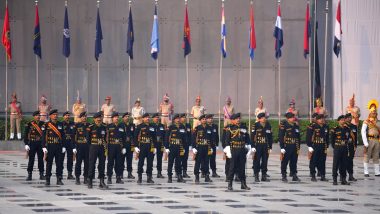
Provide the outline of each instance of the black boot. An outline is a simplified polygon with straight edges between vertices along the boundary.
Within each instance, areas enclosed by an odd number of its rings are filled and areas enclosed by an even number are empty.
[[[197,175],[195,175],[195,183],[198,184],[200,183],[199,178],[199,174]]]
[[[153,185],[154,181],[152,179],[152,175],[148,175],[147,182],[148,183],[152,183]]]
[[[55,184],[60,185],[64,185],[62,181],[62,178],[61,177],[57,177],[57,183]]]
[[[249,188],[246,184],[246,182],[247,181],[243,180],[241,182],[241,189],[250,190],[250,186]]]
[[[267,174],[263,173],[262,176],[261,181],[265,182],[269,182],[270,180],[267,178]]]
[[[157,176],[157,178],[164,178],[164,177],[161,173],[161,171],[158,171]]]
[[[236,182],[240,182],[240,178],[236,175],[235,176],[235,180]]]
[[[168,177],[168,183],[172,183],[172,176],[170,174]]]
[[[32,172],[28,172],[28,177],[27,175],[26,181],[31,181],[32,179]]]
[[[351,183],[347,182],[346,177],[342,177],[341,182],[342,185],[351,185],[349,184]]]
[[[312,174],[311,177],[311,181],[313,182],[317,182],[317,180],[315,174]]]
[[[352,181],[357,181],[357,179],[353,177],[353,174],[349,174],[349,179],[347,180]]]
[[[205,176],[205,182],[212,182],[212,181],[207,173]]]
[[[121,176],[117,176],[116,179],[116,183],[119,184],[124,184],[124,183],[121,178]]]
[[[107,184],[112,184],[112,178],[113,177],[109,176],[107,178]]]
[[[255,182],[260,182],[259,175],[260,174],[255,174]]]
[[[333,176],[333,185],[338,185],[337,179],[336,175],[334,178]]]
[[[126,178],[131,179],[135,179],[135,178],[130,171],[129,173],[128,171],[128,177]]]
[[[76,178],[76,183],[74,184],[78,185],[82,184],[80,182],[80,177],[78,175]]]
[[[216,172],[216,170],[213,170],[212,175],[212,177],[219,178],[220,177]]]
[[[40,178],[38,179],[43,180],[45,180],[47,178],[45,177],[43,172],[40,172]]]
[[[324,181],[328,181],[325,177],[325,175],[321,175],[321,179],[319,180]]]
[[[88,179],[88,188],[91,189],[93,188],[93,180],[92,179]]]
[[[138,174],[138,178],[137,183],[140,184],[142,183],[142,174]]]
[[[83,184],[88,184],[88,177],[84,177],[84,181]]]
[[[293,176],[292,181],[300,182],[301,181],[298,177],[296,173],[294,173]]]
[[[101,178],[100,180],[99,187],[101,189],[108,189],[108,186],[105,184],[104,179],[105,178]]]
[[[46,186],[50,186],[50,177],[46,177],[45,187]]]
[[[177,174],[177,182],[180,183],[184,182],[184,181],[181,174]]]
[[[228,183],[228,190],[231,191],[233,190],[232,184],[233,186],[233,180],[229,180]]]
[[[282,174],[282,181],[284,182],[288,182],[286,174]]]
[[[183,174],[183,178],[190,178],[190,177],[187,173],[187,171],[184,171]]]
[[[203,173],[201,173],[201,178],[205,178],[205,174]]]
[[[72,172],[68,172],[68,176],[67,179],[70,180],[74,180],[75,179],[72,174]]]

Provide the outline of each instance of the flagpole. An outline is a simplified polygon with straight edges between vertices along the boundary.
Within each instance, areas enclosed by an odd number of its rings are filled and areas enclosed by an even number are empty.
[[[345,113],[344,112],[343,101],[343,59],[342,55],[343,49],[343,39],[342,32],[340,32],[341,41],[340,42],[340,62],[341,66],[340,68],[341,84],[341,89],[340,87],[341,93],[341,114]],[[340,19],[340,24],[342,27],[342,14],[340,17],[341,21]],[[341,6],[340,9],[341,10]],[[341,11],[339,12],[341,13]]]
[[[98,59],[97,62],[97,108],[99,112],[100,109],[100,85],[99,87],[100,81],[100,59]],[[97,0],[97,7],[99,10],[100,1],[101,0]]]
[[[131,109],[130,107],[131,101],[131,86],[130,88],[131,82],[131,58],[129,54],[128,53],[129,58],[128,56],[128,111],[132,110]],[[131,10],[131,5],[132,1],[130,0],[129,1],[129,10]]]
[[[327,112],[326,103],[326,86],[327,64],[327,46],[328,28],[328,13],[329,9],[328,4],[328,0],[326,0],[325,17],[325,48],[324,65],[324,79],[323,100],[323,104]]]
[[[189,123],[189,115],[188,117],[189,113],[189,80],[188,63],[188,56],[187,54],[185,58],[186,62],[186,113],[187,123]],[[185,6],[187,6],[187,4],[188,0],[185,0]],[[187,9],[186,10],[187,12]]]
[[[281,61],[279,56],[278,61],[278,76],[279,74],[278,81],[279,86],[278,89],[278,122],[280,125],[281,119]],[[277,1],[278,5],[279,6],[281,2],[281,0],[279,0]]]
[[[248,128],[250,131],[251,127],[251,98],[252,82],[251,84],[252,76],[252,61],[250,57],[249,60],[249,93],[248,98],[249,104],[248,113],[249,119],[248,126],[249,124]]]
[[[155,112],[159,112],[159,94],[158,90],[159,78],[158,58],[156,60],[156,101],[157,111]]]
[[[5,95],[5,116],[6,114],[5,119],[5,140],[7,140],[8,128],[8,63],[7,52],[5,52],[5,64],[6,66],[5,77],[6,75],[5,80],[6,78],[5,85],[6,90]],[[7,5],[7,0],[6,3]]]
[[[314,21],[313,30],[314,30],[313,37],[313,67],[312,71],[314,76],[313,85],[315,85],[315,77],[316,59],[316,41],[317,23],[317,17],[316,15],[317,5],[316,1],[318,0],[314,0],[314,16],[313,23]],[[312,95],[313,93],[312,100],[312,109],[314,105],[315,94],[315,90],[312,90]]]
[[[223,58],[223,53],[221,52],[220,58],[220,62],[219,79],[219,91],[218,108],[218,124],[219,132],[220,134],[221,120],[221,96],[222,80],[222,74]],[[222,0],[222,8],[224,8],[224,1],[226,0]]]
[[[309,53],[308,59],[308,63],[309,79],[309,120],[311,123],[312,119],[312,88],[312,80],[311,63],[311,56]],[[309,51],[311,47],[311,39],[308,38],[309,47]],[[307,3],[310,7],[310,1],[308,0]],[[310,23],[310,13],[309,15],[309,25]]]
[[[38,110],[39,104],[39,100],[38,96],[39,90],[39,68],[38,57],[36,54],[35,58],[36,62],[36,105]],[[36,7],[38,4],[38,0],[36,0],[35,3]]]
[[[69,92],[68,92],[69,90],[69,82],[68,77],[69,79],[68,68],[68,57],[66,57],[66,111],[70,110],[69,109],[69,94],[68,96]],[[67,9],[67,0],[65,2],[65,6]]]

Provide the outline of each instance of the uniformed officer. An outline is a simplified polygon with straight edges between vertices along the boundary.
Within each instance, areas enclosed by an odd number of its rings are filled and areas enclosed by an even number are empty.
[[[226,142],[226,136],[228,131],[231,124],[232,123],[228,124],[223,128],[222,139],[221,138],[224,155],[225,163],[225,174],[226,178],[225,181],[228,182],[228,176],[229,172],[228,174],[230,163],[230,158],[227,158],[226,155],[226,151],[225,153],[227,145]]]
[[[46,164],[46,181],[45,185],[50,186],[50,178],[52,174],[51,172],[53,161],[55,159],[56,167],[57,185],[63,185],[62,179],[63,167],[63,158],[66,151],[66,147],[67,147],[65,139],[65,135],[62,123],[57,120],[58,116],[58,110],[54,109],[49,112],[50,121],[45,123],[42,127],[43,134],[42,141],[42,149],[46,158],[47,163]]]
[[[42,147],[42,143],[41,141],[43,132],[41,128],[43,126],[43,122],[40,121],[40,118],[39,111],[35,111],[32,115],[33,115],[33,120],[25,125],[24,136],[25,149],[28,154],[28,167],[27,169],[28,175],[26,180],[28,181],[32,180],[32,173],[34,165],[35,157],[36,153],[37,154],[38,162],[38,167],[40,175],[40,180],[44,180],[46,179],[44,175],[44,167]]]
[[[152,123],[151,125],[153,126],[155,130],[156,142],[156,146],[155,146],[157,150],[156,156],[157,164],[156,163],[157,171],[157,178],[164,178],[164,176],[162,174],[162,159],[164,151],[165,151],[163,142],[165,137],[165,126],[161,123],[160,118],[160,114],[158,113],[154,113],[152,116]]]
[[[137,154],[139,159],[138,164],[138,178],[137,183],[142,183],[142,177],[144,162],[147,158],[147,166],[146,170],[147,178],[147,183],[154,183],[152,178],[153,164],[154,156],[157,150],[155,146],[156,146],[156,142],[155,129],[150,123],[149,125],[150,116],[147,112],[142,116],[143,122],[136,127],[134,135],[135,151]]]
[[[101,110],[103,113],[103,123],[107,124],[111,124],[112,122],[112,118],[111,120],[112,114],[112,113],[116,111],[115,105],[111,104],[111,96],[107,96],[105,99],[105,103],[102,105]]]
[[[185,136],[185,142],[183,142],[184,151],[184,155],[182,156],[181,163],[182,168],[183,172],[183,178],[190,178],[190,177],[187,173],[187,168],[189,153],[189,147],[191,146],[192,132],[190,123],[187,123],[186,120],[186,115],[185,113],[180,115],[180,122],[185,128],[186,133]]]
[[[200,167],[202,172],[205,176],[205,182],[212,182],[212,181],[209,176],[209,155],[210,151],[213,152],[212,149],[213,145],[211,145],[212,141],[211,142],[212,132],[210,128],[207,124],[206,118],[204,114],[199,117],[199,119],[201,124],[199,125],[194,129],[193,138],[192,150],[195,157],[194,173],[195,175],[195,183],[199,183],[199,173]]]
[[[339,168],[339,173],[341,177],[341,184],[344,185],[349,185],[349,184],[346,180],[346,169],[348,157],[348,143],[350,136],[350,131],[345,125],[345,117],[346,116],[342,115],[337,118],[338,124],[338,126],[337,126],[331,130],[331,143],[334,150],[333,157],[333,167],[332,171],[333,179],[333,185],[338,185],[337,178],[338,174],[338,170]]]
[[[18,101],[16,93],[13,93],[12,96],[12,100],[9,104],[10,114],[10,140],[13,140],[14,138],[15,129],[16,127],[17,139],[20,140],[21,140],[21,125],[22,115],[21,102]]]
[[[99,160],[98,165],[98,178],[100,179],[99,188],[104,189],[108,189],[108,186],[104,183],[105,173],[105,162],[108,151],[107,150],[106,133],[107,129],[105,124],[102,123],[102,112],[98,112],[93,115],[94,123],[90,125],[87,129],[88,134],[87,135],[87,140],[90,144],[89,151],[89,170],[88,177],[89,175],[88,186],[89,189],[93,188],[93,180],[95,177],[95,168],[97,160]]]
[[[300,181],[297,175],[297,164],[300,147],[300,131],[299,127],[295,122],[295,116],[292,112],[285,113],[286,120],[282,121],[280,125],[279,134],[279,139],[282,157],[281,164],[282,181],[287,183],[287,176],[286,172],[288,163],[290,167],[290,171],[292,175],[292,181]]]
[[[204,115],[206,112],[206,108],[202,105],[201,104],[201,98],[202,97],[198,96],[196,98],[195,104],[192,108],[191,111],[191,115],[192,115],[194,119],[193,120],[193,129],[195,129],[198,125],[202,124],[200,122],[200,116]]]
[[[225,145],[224,151],[228,159],[230,159],[229,165],[228,176],[228,190],[233,190],[232,184],[233,182],[233,177],[237,171],[239,178],[241,182],[241,189],[250,190],[250,189],[246,184],[246,177],[245,173],[246,157],[249,156],[251,149],[251,143],[249,137],[248,131],[246,127],[240,124],[240,113],[236,113],[230,117],[231,121],[231,125],[227,128],[226,132]],[[249,152],[247,155],[247,148]]]
[[[75,126],[74,122],[70,121],[70,113],[71,112],[67,111],[63,113],[63,117],[64,121],[62,122],[64,131],[65,133],[65,137],[67,148],[66,146],[67,152],[66,151],[67,157],[67,167],[68,175],[67,179],[69,180],[74,179],[73,174],[72,176],[73,166],[73,159],[74,151],[76,154],[77,150],[75,148],[71,148],[74,143],[74,139],[75,131],[74,133]],[[63,158],[64,160],[64,155]]]
[[[219,143],[219,134],[218,127],[217,125],[213,123],[213,114],[207,114],[206,117],[207,125],[210,126],[212,134],[211,139],[211,144],[214,146],[210,149],[213,151],[211,155],[210,156],[210,167],[212,171],[212,177],[217,177],[217,178],[221,177],[216,173],[216,155],[217,147]]]
[[[122,184],[124,183],[121,178],[122,174],[122,160],[123,162],[122,156],[126,154],[126,146],[125,135],[123,127],[119,123],[119,116],[118,112],[112,112],[112,123],[107,126],[107,133],[108,151],[107,174],[107,184],[112,184],[112,180],[113,170],[115,170],[116,178],[116,183]]]
[[[267,121],[265,113],[259,113],[257,117],[259,122],[256,122],[252,128],[251,135],[252,148],[253,156],[253,166],[255,178],[255,182],[259,182],[259,175],[260,169],[262,174],[261,181],[270,181],[267,177],[267,169],[268,157],[269,153],[272,148],[273,140],[271,125]]]
[[[135,178],[132,174],[132,165],[134,148],[132,144],[135,127],[135,125],[129,121],[129,116],[130,116],[129,112],[125,112],[122,117],[123,121],[120,125],[124,131],[125,139],[126,143],[125,146],[126,150],[126,154],[122,156],[122,174],[123,174],[125,167],[125,161],[127,165],[127,170],[128,174],[127,178],[130,179],[135,179]]]
[[[87,123],[87,117],[86,112],[82,112],[79,116],[79,117],[81,121],[75,125],[74,136],[74,147],[77,151],[76,158],[75,170],[76,184],[80,185],[81,166],[83,161],[84,167],[83,172],[84,180],[84,184],[88,184],[88,180],[89,158],[89,142],[87,142],[87,129],[89,125],[89,123]]]
[[[185,154],[184,148],[184,144],[186,141],[186,131],[184,126],[180,122],[180,116],[179,114],[175,114],[173,118],[173,124],[169,126],[168,130],[166,133],[164,144],[165,144],[165,151],[168,155],[169,156],[168,163],[168,183],[172,183],[172,174],[173,164],[175,164],[175,170],[177,177],[177,182],[185,182],[182,176],[182,167],[181,162],[183,158],[184,152]]]
[[[350,129],[350,137],[348,143],[348,154],[347,171],[349,175],[348,181],[357,181],[357,179],[353,177],[353,161],[354,159],[357,146],[357,138],[358,126],[352,123],[354,121],[350,112],[345,115],[346,126]]]
[[[81,120],[80,116],[82,113],[88,111],[86,110],[86,106],[83,102],[82,104],[82,99],[79,95],[79,91],[78,90],[78,95],[76,101],[77,102],[73,104],[72,111],[74,118],[74,122],[77,123],[81,122]]]
[[[51,105],[49,104],[47,104],[47,99],[45,95],[42,95],[40,99],[40,103],[38,107],[38,109],[40,112],[40,120],[43,122],[47,122],[49,118],[48,119],[48,114],[52,109]]]
[[[310,124],[307,128],[306,139],[306,143],[308,147],[309,157],[310,160],[309,165],[311,177],[311,181],[315,182],[317,181],[316,176],[316,167],[320,173],[321,181],[326,181],[325,174],[325,170],[326,172],[325,166],[327,151],[329,140],[329,130],[328,126],[324,121],[324,115],[319,113],[316,117],[316,121]]]

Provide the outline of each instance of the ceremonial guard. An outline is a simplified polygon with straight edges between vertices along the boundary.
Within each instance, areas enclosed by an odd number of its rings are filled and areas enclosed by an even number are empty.
[[[82,112],[79,116],[81,120],[80,122],[75,125],[75,128],[74,147],[77,151],[76,156],[75,170],[76,184],[80,185],[81,168],[82,162],[83,162],[84,167],[83,172],[84,180],[84,184],[88,184],[88,180],[89,160],[89,143],[91,142],[87,142],[87,128],[89,127],[89,123],[87,123],[87,117],[86,112]]]
[[[48,186],[50,185],[50,178],[52,174],[51,172],[52,168],[53,160],[55,160],[56,166],[57,185],[63,185],[62,179],[63,169],[63,158],[66,151],[66,147],[67,147],[65,139],[65,135],[62,123],[58,121],[58,110],[54,109],[49,112],[50,121],[45,123],[41,128],[43,132],[42,139],[42,148],[43,152],[46,157],[46,181],[45,185]]]
[[[224,116],[224,127],[226,127],[229,123],[230,125],[230,120],[231,114],[232,116],[235,112],[234,107],[232,104],[231,98],[228,96],[226,99],[226,104],[223,108]]]
[[[137,183],[142,183],[142,177],[144,162],[147,158],[147,166],[146,170],[147,178],[147,183],[155,183],[152,179],[153,164],[154,156],[156,152],[156,143],[155,128],[149,124],[150,116],[147,112],[146,114],[142,115],[143,123],[142,123],[136,127],[134,135],[135,151],[138,158],[138,179]]]
[[[145,109],[141,106],[141,102],[139,98],[135,101],[135,105],[132,109],[131,114],[133,119],[133,123],[136,127],[140,124],[142,123],[142,117],[145,113]]]
[[[40,121],[39,111],[35,111],[32,115],[33,115],[33,120],[25,125],[24,136],[25,149],[27,153],[28,159],[28,165],[27,169],[28,175],[26,180],[28,181],[32,180],[32,173],[34,165],[35,157],[36,153],[37,154],[38,166],[40,176],[40,180],[45,180],[44,171],[43,153],[42,148],[42,138],[43,132],[42,130],[43,122]]]
[[[368,102],[368,108],[370,112],[368,118],[363,123],[361,130],[361,134],[364,146],[364,176],[369,178],[369,172],[368,167],[370,159],[374,160],[373,161],[375,176],[380,176],[379,161],[379,152],[380,148],[379,139],[380,123],[377,118],[377,113],[378,103],[375,99]]]
[[[163,98],[163,102],[161,103],[159,108],[159,112],[161,115],[161,122],[165,127],[169,127],[171,125],[172,121],[172,116],[174,112],[174,106],[173,104],[169,102],[169,98],[170,99],[167,93],[166,93]]]
[[[87,135],[87,141],[90,145],[89,150],[89,170],[88,177],[89,175],[88,186],[89,189],[93,188],[93,180],[95,177],[95,169],[97,160],[99,160],[97,170],[98,168],[98,178],[100,179],[99,188],[104,189],[108,189],[108,186],[104,183],[105,173],[105,162],[107,155],[108,151],[108,147],[106,139],[106,134],[107,130],[106,126],[102,122],[102,112],[98,112],[93,115],[94,123],[90,125],[87,129],[88,134]]]
[[[67,152],[66,151],[67,157],[67,167],[68,175],[67,179],[69,180],[74,179],[73,174],[72,176],[73,166],[73,156],[76,155],[77,150],[73,147],[75,134],[75,126],[74,122],[70,121],[70,113],[71,112],[67,111],[63,113],[63,115],[64,121],[62,122],[64,131],[65,133],[65,139],[67,147],[66,146]],[[64,154],[63,156],[63,161],[64,159]]]
[[[164,144],[165,144],[165,151],[168,155],[169,156],[168,161],[168,183],[172,183],[172,177],[173,173],[172,172],[173,166],[175,163],[175,170],[177,177],[177,182],[185,182],[182,175],[182,167],[181,162],[183,158],[185,152],[184,151],[184,144],[186,141],[186,132],[185,128],[180,122],[180,116],[179,114],[175,114],[173,118],[173,124],[169,127],[167,132],[166,133]]]
[[[308,157],[310,161],[309,165],[311,177],[311,181],[315,182],[317,181],[316,176],[316,167],[321,177],[321,181],[326,181],[325,174],[326,169],[325,165],[326,161],[327,149],[329,145],[329,130],[328,126],[324,121],[324,115],[318,114],[316,117],[316,122],[311,123],[307,128],[306,139],[306,143],[308,147]]]
[[[206,117],[207,125],[210,127],[211,131],[211,145],[212,145],[211,149],[212,153],[210,156],[210,167],[212,171],[212,177],[217,177],[217,178],[221,177],[217,174],[216,169],[216,157],[217,147],[219,143],[219,134],[218,127],[217,125],[213,123],[213,114],[207,114]]]
[[[129,115],[131,115],[127,112],[123,114],[122,118],[123,122],[120,125],[124,131],[125,138],[126,144],[126,154],[123,156],[122,161],[122,172],[124,172],[125,166],[125,161],[127,165],[127,170],[128,174],[127,178],[130,179],[135,179],[135,178],[132,174],[132,169],[133,171],[132,165],[134,148],[132,142],[134,138],[135,125],[129,121]]]
[[[348,154],[347,171],[349,175],[348,181],[356,181],[358,180],[353,177],[353,161],[354,159],[357,146],[357,139],[358,131],[358,127],[352,123],[354,121],[350,112],[345,115],[345,120],[347,128],[350,130],[350,134],[348,144]]]
[[[266,118],[267,116],[268,118],[269,114],[264,106],[262,95],[258,101],[258,105],[256,109],[255,108],[256,123],[258,120],[258,118],[257,118],[260,113],[264,113]]]
[[[239,178],[241,182],[241,189],[250,190],[250,189],[246,184],[245,165],[246,167],[246,157],[250,155],[251,151],[251,145],[247,128],[240,124],[240,113],[236,113],[231,116],[231,125],[229,125],[226,131],[224,152],[226,153],[226,157],[231,160],[229,161],[228,180],[228,190],[232,191],[233,189],[232,184],[235,173],[238,173]]]
[[[292,176],[292,181],[300,181],[297,175],[297,164],[300,147],[300,131],[299,127],[295,122],[295,115],[289,112],[285,114],[286,120],[281,122],[279,130],[279,140],[281,151],[281,165],[282,181],[287,183],[287,176],[286,171],[289,163],[290,168],[290,172]]]
[[[77,102],[73,104],[72,110],[74,118],[74,122],[77,123],[81,122],[81,118],[80,117],[81,113],[88,111],[86,110],[86,106],[83,102],[82,104],[82,99],[79,95],[79,91],[78,90],[78,95],[76,101]]]
[[[165,137],[165,128],[164,124],[160,123],[160,120],[159,113],[156,113],[152,115],[152,124],[150,124],[154,127],[155,131],[156,141],[156,146],[155,146],[157,149],[156,155],[157,165],[156,163],[157,171],[157,178],[164,178],[164,176],[162,174],[162,160],[165,150],[163,142]]]
[[[349,106],[346,107],[346,113],[350,113],[352,117],[351,125],[352,124],[358,126],[359,126],[359,119],[361,115],[360,110],[361,109],[357,106],[355,106],[355,94],[353,94],[352,98],[350,98],[349,102]]]
[[[48,114],[51,110],[51,105],[47,104],[47,99],[45,95],[42,95],[40,99],[40,103],[38,107],[38,109],[40,112],[40,120],[43,122],[47,122],[48,120]]]
[[[187,173],[187,168],[189,153],[189,147],[191,146],[192,132],[190,123],[187,123],[186,120],[186,115],[185,113],[180,115],[180,122],[185,128],[185,132],[186,132],[185,136],[185,140],[183,143],[184,150],[184,154],[182,157],[181,164],[183,172],[183,178],[190,178],[190,177]]]
[[[103,123],[107,124],[111,124],[112,122],[112,113],[116,111],[115,107],[112,103],[111,105],[111,96],[107,96],[105,99],[105,104],[102,105],[101,110],[103,113]]]
[[[259,121],[255,123],[252,129],[251,136],[252,147],[253,159],[253,167],[255,178],[255,182],[260,182],[259,177],[260,169],[262,174],[261,181],[270,181],[267,177],[267,173],[268,157],[269,154],[272,149],[273,139],[271,125],[267,121],[265,113],[260,113],[257,117]]]
[[[197,96],[196,99],[195,104],[192,108],[191,111],[191,115],[192,115],[194,119],[193,120],[193,129],[194,129],[201,124],[200,121],[200,116],[204,115],[206,111],[205,107],[201,105],[201,100],[200,96]]]
[[[112,116],[112,123],[107,126],[107,134],[108,150],[107,173],[107,184],[112,184],[112,180],[113,170],[115,171],[116,177],[116,183],[121,184],[125,183],[121,180],[122,175],[122,169],[123,165],[122,164],[123,160],[122,156],[126,154],[126,145],[124,129],[119,122],[119,115],[117,112],[113,112],[111,118]]]
[[[298,109],[295,108],[295,99],[292,99],[290,103],[289,102],[289,107],[286,112],[286,113],[290,112],[294,114],[295,116],[295,118],[298,125],[299,112]]]
[[[325,116],[323,117],[327,117],[328,116],[326,108],[323,105],[323,103],[321,98],[317,98],[315,102],[316,102],[316,107],[314,109],[313,113],[321,114]]]
[[[334,128],[331,131],[331,140],[332,148],[334,149],[333,154],[333,167],[332,171],[333,179],[333,185],[337,185],[338,184],[337,180],[338,172],[338,168],[339,170],[340,178],[342,186],[343,185],[349,185],[349,184],[346,180],[346,169],[348,157],[348,143],[350,136],[350,131],[345,125],[345,119],[344,115],[342,115],[337,118],[338,125]]]
[[[13,93],[12,96],[12,100],[9,105],[10,113],[10,140],[13,140],[15,135],[15,128],[16,126],[17,139],[20,140],[21,140],[21,125],[22,115],[21,102],[18,101],[16,93]],[[34,160],[34,155],[33,158]]]

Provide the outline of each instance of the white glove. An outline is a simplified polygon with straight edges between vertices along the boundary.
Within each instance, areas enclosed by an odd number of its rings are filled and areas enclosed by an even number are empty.
[[[212,150],[214,149],[211,149],[211,153],[212,155],[214,151]]]
[[[285,149],[281,149],[281,153],[284,154],[285,154],[286,150],[285,152]]]
[[[252,153],[255,153],[256,151],[255,147],[254,149],[253,147],[251,150]]]
[[[249,155],[250,157],[252,153],[251,150],[249,150],[246,155],[247,158],[249,158]]]
[[[30,147],[27,145],[25,145],[25,149],[27,152],[30,151]]]
[[[140,152],[139,148],[135,147],[134,150],[137,154]]]
[[[192,151],[194,154],[197,154],[197,149],[193,148]]]
[[[157,149],[155,148],[154,147],[153,154],[156,154],[157,153]]]
[[[77,152],[77,151],[78,150],[74,149],[72,150],[75,155]]]
[[[232,155],[231,152],[227,152],[229,153],[226,153],[226,157],[230,159],[231,157],[232,159]]]
[[[65,153],[66,152],[66,148],[64,147],[62,147],[62,153]]]
[[[43,150],[43,153],[47,153],[49,151],[45,148],[41,149]]]
[[[223,150],[224,153],[231,153],[230,146],[226,146]]]
[[[272,151],[272,150],[271,148],[269,151],[269,155]]]
[[[123,155],[126,154],[126,148],[123,148],[121,152]]]
[[[308,151],[311,153],[315,150],[311,147],[308,147]]]
[[[189,150],[192,150],[192,146],[189,146]]]
[[[165,151],[168,155],[170,152],[170,150],[169,149],[165,149]]]

